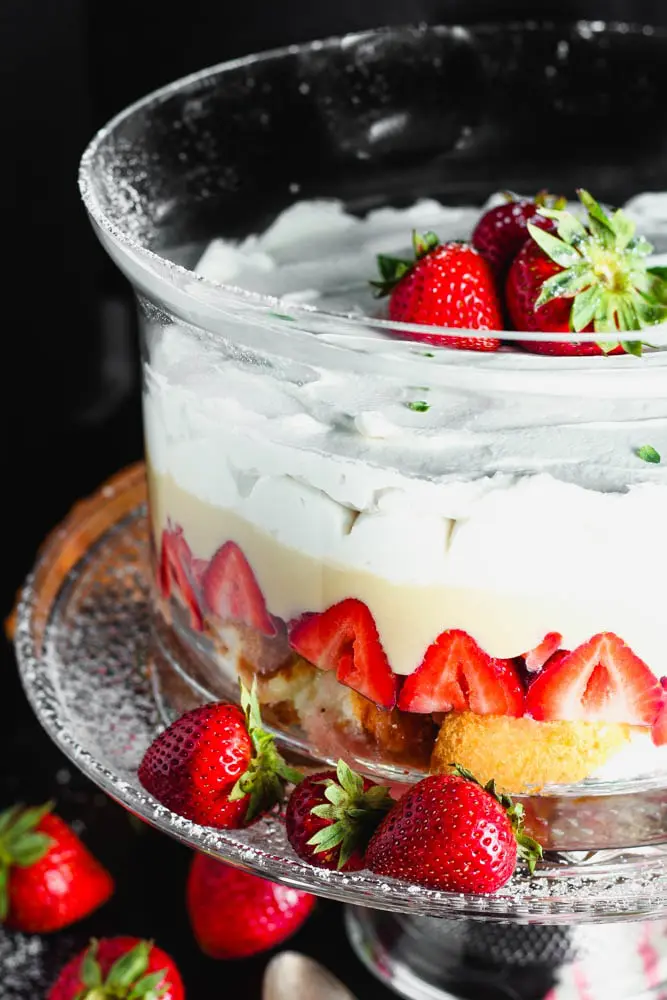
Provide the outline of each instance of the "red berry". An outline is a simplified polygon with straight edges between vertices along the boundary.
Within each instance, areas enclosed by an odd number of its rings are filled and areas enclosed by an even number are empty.
[[[59,930],[87,916],[107,901],[114,892],[114,882],[104,867],[97,861],[65,822],[50,811],[50,804],[42,807],[26,809],[17,807],[0,814],[0,918],[10,927],[29,933],[46,933]]]
[[[364,866],[364,852],[372,834],[393,803],[386,787],[380,786],[352,771],[343,761],[339,761],[337,769],[317,773],[307,777],[292,792],[287,805],[285,820],[288,840],[300,858],[318,867],[346,871],[361,870]]]
[[[162,596],[166,600],[174,594],[179,597],[188,612],[191,627],[197,631],[203,631],[203,619],[199,601],[195,588],[196,580],[194,569],[195,560],[181,528],[170,526],[163,531],[162,536],[158,572],[158,582]]]
[[[587,191],[579,190],[579,198],[589,214],[584,223],[568,212],[553,211],[548,214],[556,224],[558,236],[529,223],[530,236],[512,263],[506,282],[506,304],[514,330],[559,335],[555,341],[518,340],[525,349],[534,353],[556,355],[591,355],[628,353],[641,354],[642,331],[667,319],[667,281],[659,268],[655,273],[647,267],[646,257],[653,250],[647,240],[636,236],[634,224],[621,210],[609,216]],[[598,338],[596,342],[581,342],[577,334],[594,332]]]
[[[415,259],[407,261],[381,255],[378,259],[382,280],[374,283],[379,295],[389,294],[389,316],[392,321],[468,331],[498,331],[503,329],[502,312],[491,267],[470,244],[452,242],[441,244],[433,232],[422,236],[414,236]],[[472,335],[453,336],[443,333],[423,334],[399,332],[399,336],[431,345],[482,351],[495,351],[501,346],[498,337],[480,337]]]
[[[398,707],[403,711],[423,713],[459,711],[471,711],[480,715],[504,715],[519,716],[523,714],[524,702],[523,687],[512,661],[495,660],[488,656],[465,631],[451,629],[442,633],[428,649],[420,666],[405,681],[399,696]]]
[[[316,900],[311,894],[246,873],[202,854],[196,854],[192,861],[187,884],[187,907],[194,934],[201,949],[212,958],[221,959],[246,958],[279,945],[299,929],[313,910]]]
[[[529,235],[527,226],[529,222],[542,228],[551,230],[555,229],[553,222],[538,214],[539,208],[548,204],[553,207],[565,205],[565,199],[554,199],[546,195],[539,195],[537,199],[522,199],[512,198],[488,210],[480,219],[473,233],[472,240],[473,245],[488,262],[499,280],[503,281],[510,265],[526,241]]]
[[[191,710],[175,721],[156,738],[145,753],[138,770],[138,777],[144,787],[160,802],[174,812],[196,823],[217,828],[239,828],[283,800],[285,781],[299,781],[302,775],[288,767],[278,752],[271,736],[262,729],[256,696],[242,690],[245,712],[235,705],[224,703],[209,704]]]
[[[653,726],[663,701],[661,685],[647,665],[614,633],[600,633],[564,657],[556,652],[531,684],[526,697],[526,714],[537,720],[598,721],[643,726]]]
[[[496,795],[478,785],[466,771],[464,775],[433,775],[414,785],[397,803],[383,821],[371,840],[366,853],[366,866],[377,875],[401,879],[429,888],[454,892],[489,893],[499,890],[512,877],[517,861],[517,834],[520,840],[522,856],[535,860],[542,854],[539,846],[521,833],[521,813],[515,811],[509,799],[499,800]]]
[[[134,1000],[151,1000],[159,996],[161,1000],[185,1000],[185,991],[178,969],[170,956],[150,942],[127,936],[103,939],[92,942],[89,948],[74,957],[62,970],[48,994],[47,1000],[85,1000],[89,997],[95,1000],[125,1000],[130,997]]]
[[[320,614],[308,614],[291,624],[289,631],[290,644],[295,651],[321,670],[335,670],[339,682],[355,690],[382,707],[392,709],[396,703],[398,681],[390,667],[382,646],[372,614],[364,603],[349,597]]]
[[[270,637],[276,634],[275,624],[268,612],[263,595],[252,569],[244,554],[236,543],[228,541],[216,552],[207,568],[202,573],[201,584],[205,604],[210,611],[223,622],[230,621],[240,622]]]

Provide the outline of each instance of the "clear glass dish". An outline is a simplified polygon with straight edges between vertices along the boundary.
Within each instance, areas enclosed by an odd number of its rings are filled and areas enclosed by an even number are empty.
[[[578,23],[569,27],[532,24],[393,29],[293,47],[215,67],[154,93],[122,113],[97,135],[83,157],[80,180],[84,200],[102,244],[135,287],[141,320],[146,444],[154,563],[153,618],[164,651],[203,698],[225,698],[256,677],[266,719],[293,748],[323,760],[344,756],[368,773],[408,782],[455,759],[532,802],[533,825],[550,837],[554,797],[584,810],[595,797],[615,796],[626,805],[667,785],[667,748],[654,745],[650,728],[618,716],[590,719],[581,707],[590,695],[636,683],[638,659],[657,705],[667,654],[663,633],[667,524],[667,464],[642,462],[636,451],[649,444],[667,457],[667,331],[656,327],[644,356],[545,357],[517,349],[528,336],[502,333],[506,346],[491,355],[430,345],[433,328],[391,322],[378,312],[368,285],[377,252],[401,252],[413,226],[442,228],[442,238],[466,238],[486,199],[499,190],[566,192],[584,184],[606,203],[627,204],[658,252],[667,252],[664,133],[667,38],[654,28]],[[556,632],[556,648],[587,650],[595,660],[571,718],[540,722],[518,710],[476,712],[468,659],[524,698],[526,656]],[[416,699],[405,696],[407,682],[453,631],[465,633],[455,676],[466,709],[435,709],[431,673]],[[632,115],[639,146],[609,125],[612,116]],[[641,842],[628,827],[622,843]]]

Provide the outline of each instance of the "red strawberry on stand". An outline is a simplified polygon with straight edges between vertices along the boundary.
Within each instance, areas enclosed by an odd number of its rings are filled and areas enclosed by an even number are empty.
[[[542,855],[541,845],[523,833],[523,806],[513,804],[509,796],[497,795],[493,781],[482,787],[466,769],[451,765],[457,773],[430,776],[417,783],[401,798],[385,818],[370,841],[366,854],[366,865],[376,875],[400,879],[432,889],[480,894],[495,892],[507,883],[514,872],[518,855],[526,862],[531,872]]]
[[[550,231],[555,231],[555,223],[538,213],[540,208],[565,209],[567,199],[554,197],[542,190],[534,199],[521,198],[509,193],[505,195],[505,202],[486,211],[477,224],[472,236],[472,244],[489,263],[500,282],[504,281],[508,268],[529,237],[528,223]]]
[[[514,330],[558,334],[557,341],[519,340],[522,347],[533,353],[555,355],[642,354],[641,332],[667,319],[667,282],[659,269],[649,270],[646,259],[653,249],[648,240],[636,235],[636,225],[620,210],[608,216],[587,191],[579,190],[578,195],[587,212],[587,220],[581,221],[567,211],[540,208],[540,214],[556,223],[557,236],[528,222],[530,236],[512,264],[506,281],[506,304]],[[584,332],[598,335],[596,342],[582,342],[576,335]]]
[[[525,714],[539,721],[598,721],[648,727],[654,726],[663,702],[663,693],[660,683],[649,668],[619,637],[612,633],[600,633],[568,654],[561,656],[555,653],[529,687],[526,698]]]
[[[338,682],[355,690],[381,707],[391,710],[396,704],[398,681],[391,669],[381,644],[372,614],[364,602],[350,597],[319,614],[306,614],[289,626],[290,645],[298,653],[321,670],[335,670]]]
[[[90,853],[66,823],[51,811],[52,804],[27,809],[18,805],[0,814],[0,921],[12,928],[28,933],[43,934],[59,930],[86,917],[107,901],[114,892],[114,884],[110,875]]]
[[[239,959],[246,958],[275,947],[299,930],[316,906],[316,898],[309,893],[244,872],[203,854],[194,854],[187,882],[187,908],[193,932],[201,950],[213,959]]]
[[[92,942],[88,949],[73,958],[62,970],[48,994],[47,1000],[185,1000],[185,992],[181,977],[173,960],[163,951],[150,942],[131,937],[115,937]]]
[[[399,696],[398,707],[404,711],[421,713],[470,711],[478,715],[497,715],[522,716],[524,709],[524,690],[513,662],[508,660],[496,660],[487,655],[470,635],[461,630],[452,629],[444,631],[427,651],[421,664],[405,681]]]
[[[441,243],[433,232],[422,235],[413,232],[414,259],[401,259],[383,255],[377,256],[381,280],[372,282],[378,298],[389,295],[389,318],[396,322],[411,323],[466,331],[464,335],[454,336],[443,333],[423,334],[397,332],[399,336],[431,345],[479,351],[496,351],[501,345],[497,336],[478,336],[467,331],[498,331],[503,329],[502,312],[491,267],[471,244],[456,242]]]
[[[277,750],[272,736],[262,729],[258,703],[255,692],[250,693],[241,687],[242,709],[230,703],[214,703],[195,708],[177,719],[154,740],[145,753],[138,770],[138,776],[143,787],[167,808],[193,822],[218,828],[241,828],[283,800],[286,782],[298,783],[302,777],[301,773],[289,767]]]
[[[309,775],[293,791],[288,801],[285,818],[287,837],[292,847],[300,858],[318,867],[343,871],[361,870],[365,866],[364,853],[372,835],[382,819],[394,804],[387,788],[374,783],[351,770],[345,762],[340,760],[335,771],[331,770]]]

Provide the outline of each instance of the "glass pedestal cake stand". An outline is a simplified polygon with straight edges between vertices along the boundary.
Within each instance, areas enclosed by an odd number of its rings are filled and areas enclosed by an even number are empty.
[[[151,624],[144,467],[138,464],[116,476],[88,500],[82,501],[45,543],[18,607],[15,635],[19,667],[26,693],[38,718],[62,751],[110,796],[151,825],[193,847],[257,873],[345,903],[350,941],[362,961],[397,994],[417,1000],[455,997],[482,1000],[538,1000],[573,997],[583,1000],[667,997],[667,843],[660,843],[667,805],[667,785],[633,794],[633,809],[642,811],[641,838],[627,835],[625,845],[592,851],[550,850],[533,878],[519,875],[493,897],[435,892],[362,873],[346,875],[314,869],[291,853],[279,818],[264,819],[247,831],[217,831],[193,825],[163,808],[144,793],[135,773],[143,752],[161,723],[201,700],[201,693],[187,683],[167,649],[155,638]],[[631,799],[621,794],[614,808],[600,801],[596,819],[621,813]],[[590,800],[579,800],[578,808],[591,810]]]

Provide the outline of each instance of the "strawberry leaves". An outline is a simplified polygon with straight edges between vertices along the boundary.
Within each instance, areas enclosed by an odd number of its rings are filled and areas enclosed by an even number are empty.
[[[312,814],[330,823],[313,835],[307,843],[318,852],[328,852],[339,846],[338,869],[342,869],[357,849],[364,851],[371,837],[383,817],[394,806],[394,800],[390,797],[388,788],[383,786],[372,786],[365,792],[363,778],[349,767],[343,760],[339,760],[336,769],[336,780],[328,778],[323,782],[325,803],[313,807]]]
[[[160,1000],[168,990],[165,981],[167,968],[147,974],[152,943],[147,941],[141,941],[131,950],[120,956],[111,967],[105,979],[97,958],[98,942],[93,939],[83,959],[79,974],[80,979],[85,988],[77,994],[75,1000],[103,1000],[107,998],[117,1000]]]
[[[377,255],[377,262],[380,273],[381,280],[369,282],[375,290],[375,297],[380,298],[390,295],[396,286],[412,269],[415,264],[426,256],[440,245],[440,241],[437,235],[431,231],[421,234],[413,230],[412,241],[414,255],[412,259],[398,258],[382,254]]]
[[[578,196],[588,215],[584,223],[569,212],[552,208],[539,208],[540,214],[556,223],[557,236],[529,223],[527,229],[542,251],[563,269],[544,282],[535,305],[536,309],[558,298],[573,298],[570,320],[571,331],[581,333],[592,324],[596,333],[606,335],[640,331],[667,320],[667,271],[663,268],[647,268],[645,259],[654,249],[645,238],[637,235],[634,222],[620,209],[609,216],[586,190],[578,190]],[[620,343],[626,353],[641,356],[643,344],[639,338],[625,337]],[[618,346],[619,340],[605,336],[597,343],[604,353],[610,353]]]
[[[301,772],[289,766],[277,749],[273,736],[263,729],[255,681],[250,692],[241,684],[241,705],[245,715],[247,728],[253,744],[254,755],[247,769],[234,786],[229,797],[230,801],[239,800],[247,796],[249,801],[245,819],[246,824],[283,801],[286,783],[299,784],[303,778]]]
[[[0,814],[0,924],[7,918],[9,907],[8,885],[9,879],[9,871],[12,865],[24,868],[30,867],[42,858],[53,844],[52,838],[36,830],[40,822],[53,809],[54,803],[49,802],[37,807],[25,807],[19,804],[11,807]]]

